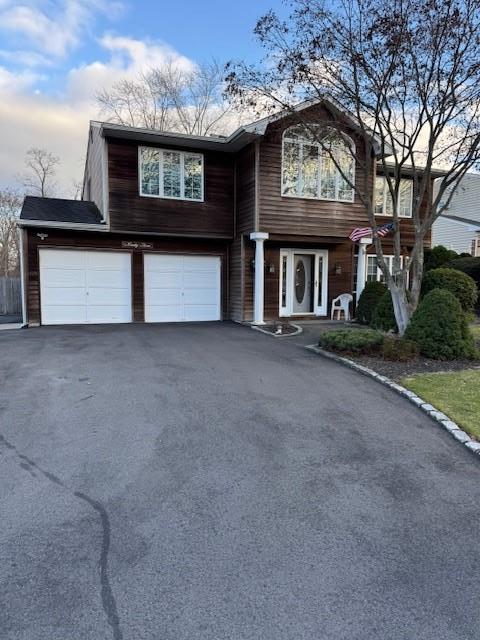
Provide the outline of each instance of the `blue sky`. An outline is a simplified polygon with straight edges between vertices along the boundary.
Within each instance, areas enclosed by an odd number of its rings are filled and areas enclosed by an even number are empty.
[[[197,0],[170,1],[86,0],[0,0],[0,140],[0,185],[14,183],[22,169],[25,152],[32,146],[47,147],[60,156],[62,162],[59,179],[64,185],[81,176],[88,120],[99,116],[93,98],[97,90],[124,76],[133,76],[150,64],[159,64],[167,58],[196,63],[214,58],[222,62],[234,58],[255,62],[262,53],[252,34],[257,18],[271,8],[286,16],[289,8],[280,0],[244,0],[240,2]]]

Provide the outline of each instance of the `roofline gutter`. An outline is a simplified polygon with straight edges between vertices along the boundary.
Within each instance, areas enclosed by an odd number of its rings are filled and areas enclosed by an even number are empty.
[[[93,231],[108,232],[109,228],[107,225],[101,224],[70,223],[66,222],[33,220],[25,219],[21,219],[16,222],[19,227],[37,227],[59,229],[65,229],[87,231]]]

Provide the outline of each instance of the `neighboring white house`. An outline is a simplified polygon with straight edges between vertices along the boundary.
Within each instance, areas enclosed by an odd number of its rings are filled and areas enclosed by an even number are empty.
[[[432,226],[432,247],[442,245],[459,253],[470,253],[476,256],[480,256],[480,174],[467,174],[454,194],[448,208]],[[438,187],[440,179],[436,181]]]

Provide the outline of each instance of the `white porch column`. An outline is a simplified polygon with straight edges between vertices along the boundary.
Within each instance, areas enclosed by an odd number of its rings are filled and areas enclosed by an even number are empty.
[[[264,256],[264,241],[268,239],[269,234],[264,232],[252,232],[250,235],[250,239],[256,242],[255,257],[255,271],[254,294],[254,324],[260,325],[264,324]]]
[[[365,285],[366,275],[366,260],[367,250],[368,246],[372,244],[372,238],[362,238],[359,242],[359,247],[357,267],[356,299],[356,305],[363,290]]]

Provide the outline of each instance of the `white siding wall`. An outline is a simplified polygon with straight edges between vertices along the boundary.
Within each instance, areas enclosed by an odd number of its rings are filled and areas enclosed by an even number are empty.
[[[453,197],[448,210],[444,213],[448,215],[461,217],[476,221],[480,224],[480,174],[467,174]],[[475,235],[474,231],[466,225],[457,223],[441,217],[434,224],[432,228],[432,246],[441,245],[459,252],[471,252],[471,242]],[[436,192],[441,179],[436,181]]]
[[[432,231],[432,247],[442,245],[459,253],[471,251],[472,240],[476,233],[467,226],[441,217],[434,223]]]

